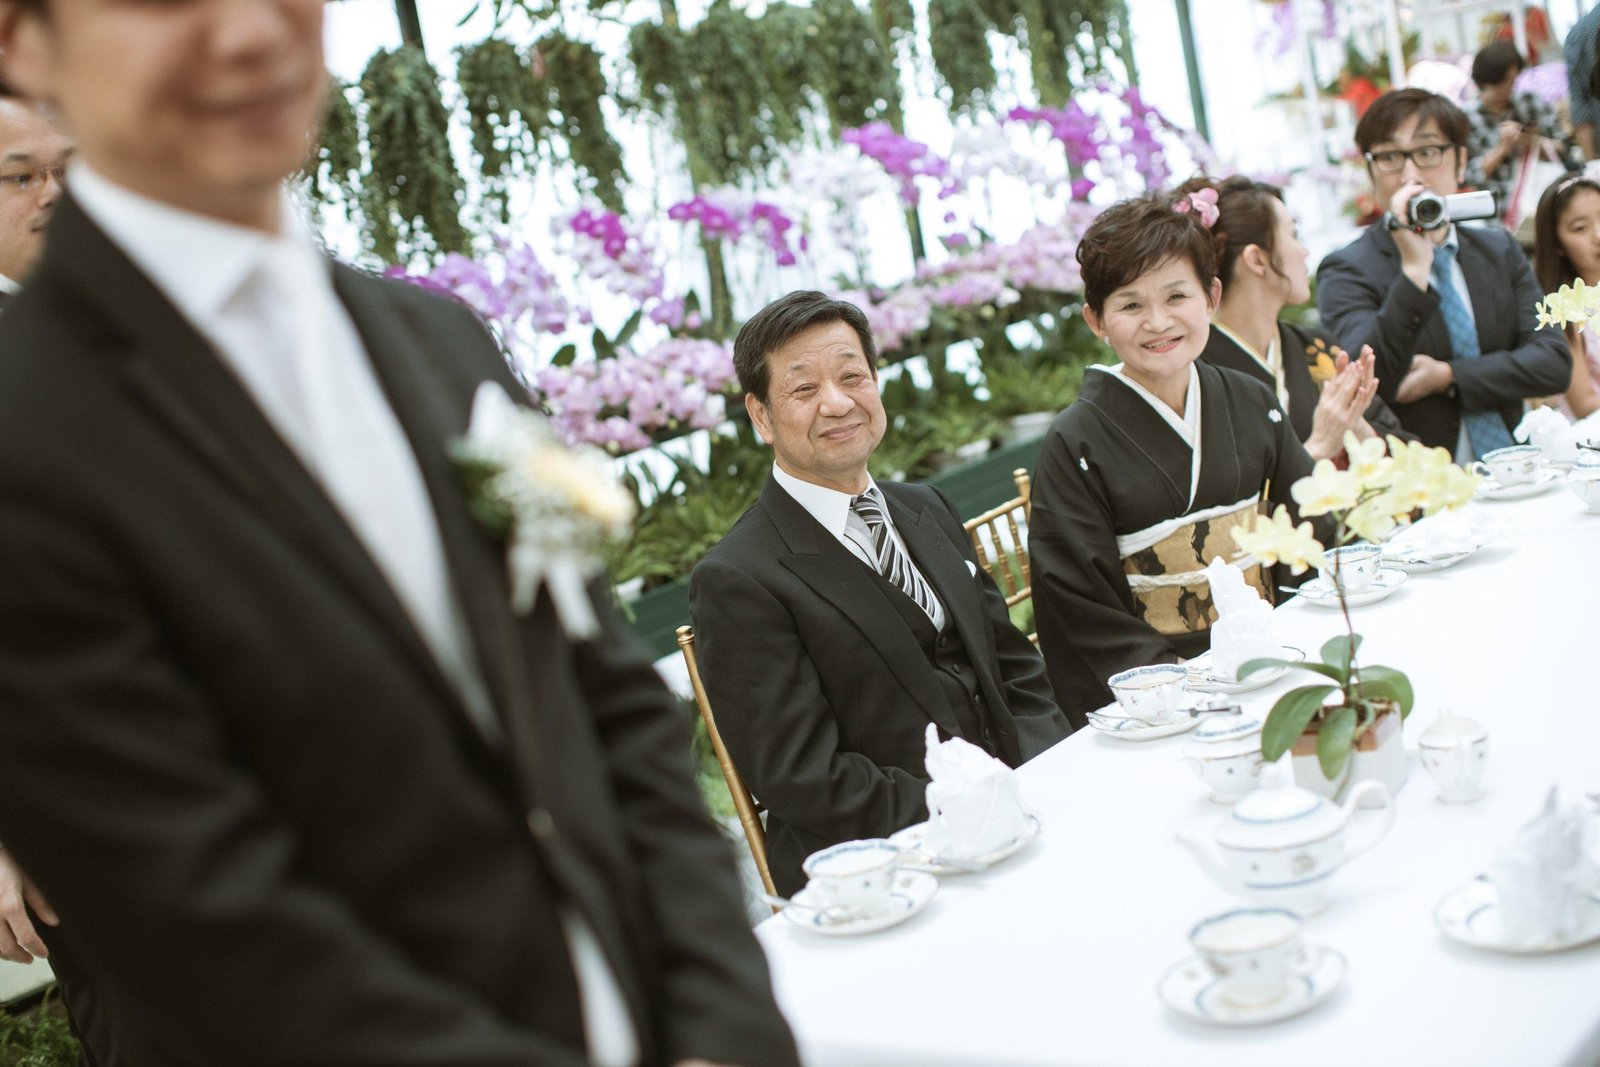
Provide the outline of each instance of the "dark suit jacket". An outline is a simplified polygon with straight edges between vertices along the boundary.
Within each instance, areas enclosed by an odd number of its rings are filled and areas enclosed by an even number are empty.
[[[1536,328],[1535,306],[1543,295],[1525,256],[1510,233],[1500,228],[1457,227],[1460,266],[1467,280],[1481,351],[1479,359],[1455,359],[1436,289],[1420,290],[1400,271],[1400,256],[1391,234],[1376,224],[1354,242],[1324,259],[1318,270],[1317,300],[1323,326],[1351,354],[1370,343],[1376,356],[1380,396],[1392,404],[1403,426],[1426,444],[1454,449],[1458,439],[1461,410],[1495,409],[1512,429],[1521,418],[1523,399],[1564,392],[1571,379],[1571,353],[1560,331]],[[1395,392],[1418,352],[1452,362],[1459,397],[1436,394],[1411,404],[1395,403]]]
[[[1278,324],[1278,341],[1282,353],[1286,389],[1289,401],[1287,412],[1296,436],[1303,442],[1311,436],[1322,387],[1312,377],[1308,353],[1316,342],[1321,341],[1324,348],[1331,342],[1323,333],[1281,320]],[[1276,383],[1268,370],[1228,336],[1214,327],[1200,358],[1211,364],[1240,372],[1254,378],[1276,391]],[[1412,436],[1401,427],[1398,419],[1381,397],[1375,395],[1364,416],[1375,432],[1381,435],[1393,434],[1409,440]]]
[[[780,890],[790,893],[804,883],[800,863],[809,853],[838,841],[885,836],[926,818],[925,729],[931,720],[948,736],[960,732],[924,650],[869,569],[770,477],[755,505],[693,571],[689,594],[703,679],[725,742],[748,787],[768,807],[768,859]],[[969,654],[1003,761],[1018,766],[1067,735],[1070,729],[1050,695],[1042,658],[1010,621],[1002,594],[980,566],[955,509],[937,490],[924,486],[880,482],[892,520],[922,572],[943,602],[948,623]]]
[[[604,635],[590,644],[565,639],[544,596],[529,618],[510,613],[501,546],[476,529],[446,445],[464,431],[473,390],[486,378],[517,388],[484,328],[468,311],[418,291],[335,268],[335,283],[414,449],[434,507],[453,581],[507,741],[484,741],[361,544],[220,357],[68,197],[55,212],[44,260],[0,330],[0,816],[0,836],[62,915],[51,948],[90,976],[106,1010],[117,1062],[136,1064],[582,1064],[585,1060],[577,987],[556,912],[563,901],[585,914],[618,975],[650,1065],[693,1054],[727,1062],[795,1063],[794,1046],[770,996],[764,963],[747,929],[727,847],[708,821],[693,785],[684,717],[613,613],[600,604]]]

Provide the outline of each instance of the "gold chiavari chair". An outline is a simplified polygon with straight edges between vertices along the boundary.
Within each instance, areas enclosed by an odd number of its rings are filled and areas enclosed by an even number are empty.
[[[1018,468],[1012,474],[1019,495],[963,523],[980,563],[1005,595],[1008,608],[1031,598],[1031,572],[1024,532],[1031,517],[1031,480],[1027,470]],[[1037,633],[1032,633],[1029,638],[1037,645]]]
[[[777,895],[769,869],[765,844],[765,830],[760,818],[760,806],[744,784],[721,738],[700,674],[694,649],[694,636],[692,627],[685,625],[676,629],[676,637],[684,658],[699,714],[703,722],[751,852],[764,889],[769,894]]]

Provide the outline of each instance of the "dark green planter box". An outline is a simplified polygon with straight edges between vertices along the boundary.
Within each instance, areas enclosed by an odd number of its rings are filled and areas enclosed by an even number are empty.
[[[1042,436],[996,449],[977,459],[942,471],[925,480],[946,494],[964,518],[970,518],[994,507],[1017,495],[1010,473],[1019,467],[1032,471],[1042,444]],[[647,592],[632,604],[633,630],[646,644],[654,657],[659,658],[676,651],[676,628],[690,622],[687,575],[670,583]]]

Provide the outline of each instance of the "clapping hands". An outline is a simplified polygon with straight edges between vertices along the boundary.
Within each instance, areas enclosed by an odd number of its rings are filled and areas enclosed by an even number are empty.
[[[23,964],[29,963],[35,958],[47,958],[48,951],[28,915],[28,908],[32,908],[42,922],[50,926],[59,925],[59,919],[45,898],[15,863],[8,852],[0,847],[0,959]]]
[[[1336,356],[1336,375],[1323,384],[1320,399],[1314,412],[1312,431],[1306,442],[1307,451],[1316,459],[1331,459],[1342,450],[1346,432],[1354,432],[1358,438],[1371,437],[1373,432],[1364,419],[1364,414],[1376,394],[1378,382],[1374,372],[1375,356],[1370,346],[1364,346],[1359,357],[1353,360],[1343,351]]]

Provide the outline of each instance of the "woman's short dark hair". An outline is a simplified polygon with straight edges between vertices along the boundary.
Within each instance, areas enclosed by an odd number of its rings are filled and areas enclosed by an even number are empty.
[[[1471,69],[1471,79],[1480,88],[1501,83],[1513,70],[1520,71],[1526,68],[1525,62],[1513,43],[1505,41],[1495,41],[1475,54]]]
[[[1161,192],[1121,201],[1100,214],[1083,235],[1076,252],[1083,280],[1085,305],[1099,316],[1109,295],[1170,259],[1181,258],[1189,262],[1207,295],[1216,276],[1216,253],[1211,234],[1194,211],[1177,211],[1177,204],[1187,198]]]
[[[1566,254],[1559,238],[1559,225],[1563,212],[1578,192],[1585,190],[1600,193],[1600,182],[1586,177],[1571,177],[1553,182],[1541,195],[1535,214],[1535,236],[1534,269],[1538,282],[1545,293],[1553,292],[1563,285],[1571,283],[1579,273]]]
[[[1376,145],[1391,139],[1397,129],[1414,115],[1418,116],[1418,127],[1431,120],[1452,145],[1461,148],[1468,148],[1471,129],[1469,120],[1462,110],[1443,96],[1420,88],[1404,88],[1384,93],[1373,103],[1357,124],[1354,135],[1358,150],[1363,153],[1370,152]]]
[[[812,327],[842,321],[851,327],[858,337],[870,368],[876,375],[876,350],[870,327],[864,313],[855,304],[831,298],[818,291],[796,290],[768,304],[742,326],[735,338],[733,361],[740,387],[763,404],[767,405],[771,374],[768,356],[799,334]]]
[[[1180,196],[1203,189],[1213,189],[1218,195],[1218,220],[1209,230],[1216,250],[1216,272],[1225,289],[1231,283],[1239,258],[1247,247],[1255,244],[1266,253],[1272,267],[1280,276],[1284,275],[1276,243],[1277,217],[1273,202],[1284,203],[1280,187],[1236,175],[1219,181],[1202,176],[1191,179],[1176,190]]]

